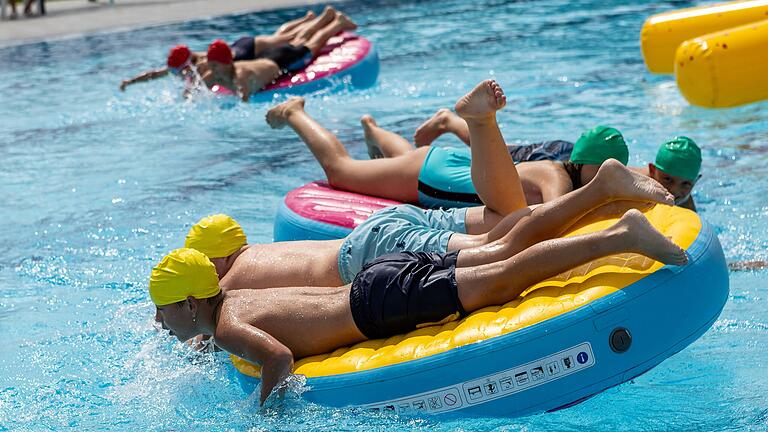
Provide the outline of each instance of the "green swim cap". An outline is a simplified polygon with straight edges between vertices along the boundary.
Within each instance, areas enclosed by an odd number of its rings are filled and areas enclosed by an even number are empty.
[[[575,144],[569,160],[574,163],[581,164],[600,165],[606,160],[612,158],[616,159],[625,165],[628,163],[629,152],[625,141],[622,135],[617,129],[604,126],[597,126],[592,129],[585,131],[580,137]]]
[[[701,150],[693,140],[684,136],[677,136],[663,143],[656,156],[655,163],[655,167],[670,175],[681,177],[691,181],[695,181],[699,175],[702,161]]]

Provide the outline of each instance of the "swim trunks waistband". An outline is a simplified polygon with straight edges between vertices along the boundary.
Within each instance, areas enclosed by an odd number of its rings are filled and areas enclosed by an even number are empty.
[[[421,181],[418,181],[419,203],[424,206],[430,208],[449,208],[460,207],[480,206],[485,205],[477,194],[446,191],[435,188]]]

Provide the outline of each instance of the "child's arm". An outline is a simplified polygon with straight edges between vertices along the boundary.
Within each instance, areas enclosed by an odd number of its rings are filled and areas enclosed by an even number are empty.
[[[239,93],[240,91],[241,98],[243,102],[248,102],[250,97],[251,92],[250,85],[249,87],[247,80],[240,85],[238,87]]]
[[[248,102],[250,95],[261,90],[279,77],[281,73],[279,68],[274,61],[265,59],[258,59],[253,61],[239,62],[248,64],[244,67],[237,69],[237,74],[235,79],[235,83],[241,93],[242,101]]]
[[[127,86],[133,84],[137,82],[141,82],[153,80],[159,78],[166,76],[169,72],[168,68],[164,67],[156,70],[144,72],[132,78],[122,81],[120,86],[120,90],[124,91]]]
[[[220,324],[215,335],[216,344],[223,349],[255,364],[261,364],[261,385],[260,404],[263,404],[272,391],[274,387],[290,375],[293,367],[293,355],[289,348],[267,333],[251,325],[243,324],[224,325]]]
[[[251,71],[246,68],[239,68],[235,67],[236,74],[233,81],[235,85],[235,89],[234,90],[240,93],[241,100],[244,102],[248,102],[252,91],[251,84],[252,75]]]

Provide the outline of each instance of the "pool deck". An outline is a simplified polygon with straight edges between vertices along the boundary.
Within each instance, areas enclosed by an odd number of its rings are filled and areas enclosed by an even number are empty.
[[[92,2],[85,0],[59,0],[46,2],[45,6],[47,14],[43,16],[0,21],[0,47],[16,45],[46,40],[74,37],[88,33],[117,31],[231,14],[237,14],[311,4],[329,3],[316,0],[114,0],[113,5],[107,0]],[[23,8],[23,0],[17,0],[17,8],[21,16]],[[10,14],[9,4],[6,8],[6,15]],[[34,3],[33,10],[37,9]]]

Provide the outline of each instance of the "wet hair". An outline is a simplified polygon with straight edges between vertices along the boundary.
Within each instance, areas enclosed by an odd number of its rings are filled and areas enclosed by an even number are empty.
[[[571,181],[572,182],[573,190],[579,189],[583,186],[581,178],[581,174],[584,164],[575,163],[570,161],[564,161],[563,166]]]

